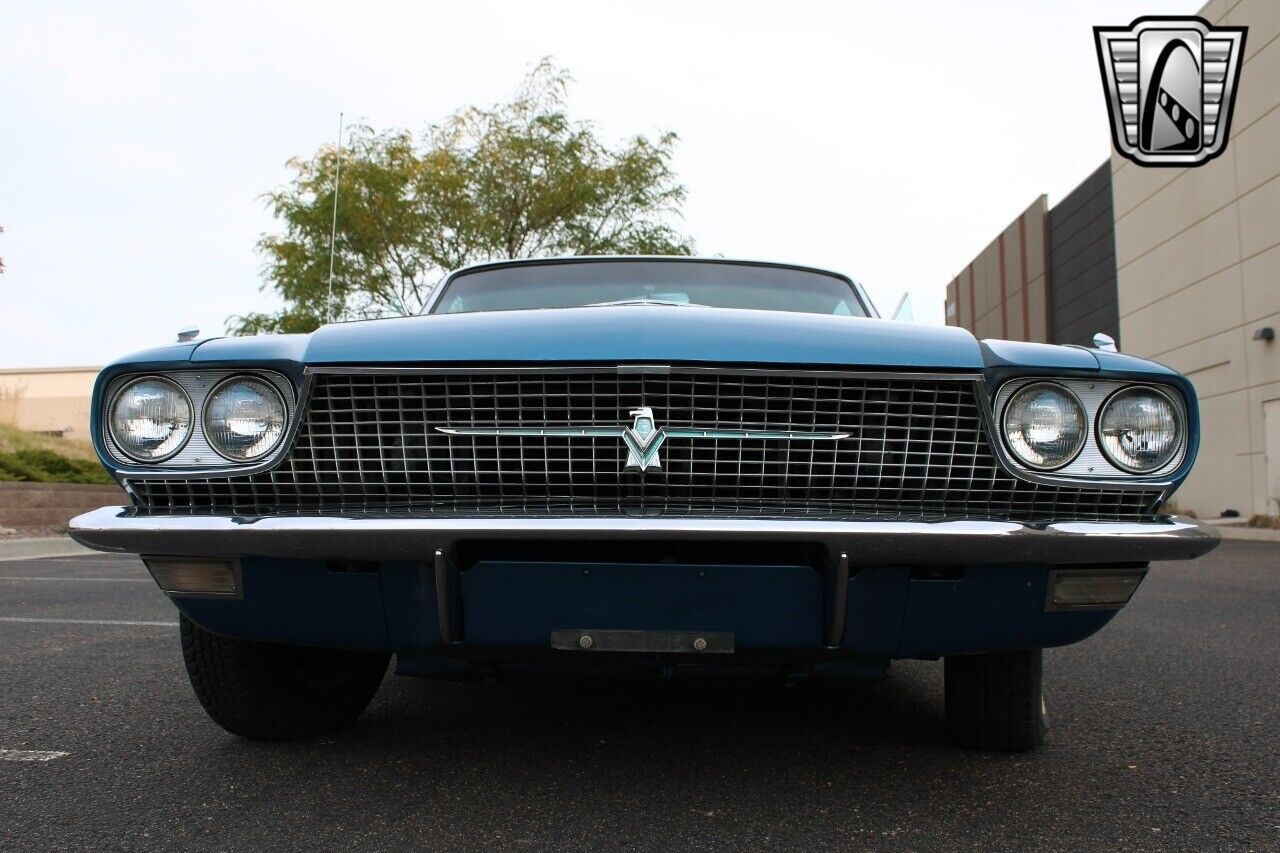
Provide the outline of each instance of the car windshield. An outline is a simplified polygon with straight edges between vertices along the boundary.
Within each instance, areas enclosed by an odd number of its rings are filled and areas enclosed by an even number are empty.
[[[809,270],[726,262],[645,260],[573,262],[484,267],[453,277],[430,312],[437,314],[635,304],[752,309],[864,317],[868,314],[849,282],[835,275]]]

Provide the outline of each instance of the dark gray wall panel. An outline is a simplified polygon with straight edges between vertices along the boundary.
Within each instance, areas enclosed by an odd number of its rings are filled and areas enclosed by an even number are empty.
[[[1115,244],[1110,163],[1109,159],[1048,213],[1050,266],[1049,293],[1051,341],[1055,343],[1091,345],[1093,335],[1101,330],[1119,341]]]

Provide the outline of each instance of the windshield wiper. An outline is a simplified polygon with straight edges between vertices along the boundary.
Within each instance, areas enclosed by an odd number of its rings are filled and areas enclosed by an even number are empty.
[[[646,298],[634,298],[628,299],[585,304],[583,307],[607,307],[633,305],[654,305],[680,307],[692,305],[696,303],[669,300]]]

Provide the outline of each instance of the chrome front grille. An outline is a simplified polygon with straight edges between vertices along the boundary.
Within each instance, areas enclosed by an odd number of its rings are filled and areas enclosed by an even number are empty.
[[[1016,479],[999,466],[988,444],[972,379],[883,375],[610,368],[594,369],[344,372],[317,372],[293,446],[274,470],[253,475],[194,479],[138,479],[129,483],[142,506],[156,512],[261,515],[286,513],[409,514],[419,513],[644,515],[653,514],[769,516],[1056,519],[1136,519],[1152,513],[1159,492],[1049,486]],[[632,409],[651,407],[660,426],[713,430],[756,430],[848,433],[841,441],[669,438],[661,448],[662,472],[624,472],[628,450],[618,437],[445,435],[437,427],[515,427],[531,429],[627,426]]]

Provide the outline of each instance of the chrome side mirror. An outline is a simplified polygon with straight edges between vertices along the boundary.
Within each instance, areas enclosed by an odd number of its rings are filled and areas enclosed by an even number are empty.
[[[177,342],[191,342],[198,338],[200,330],[197,326],[192,325],[180,329],[177,334]]]
[[[1093,344],[1095,349],[1108,352],[1118,352],[1115,340],[1110,336],[1101,332],[1097,332],[1093,337]]]

